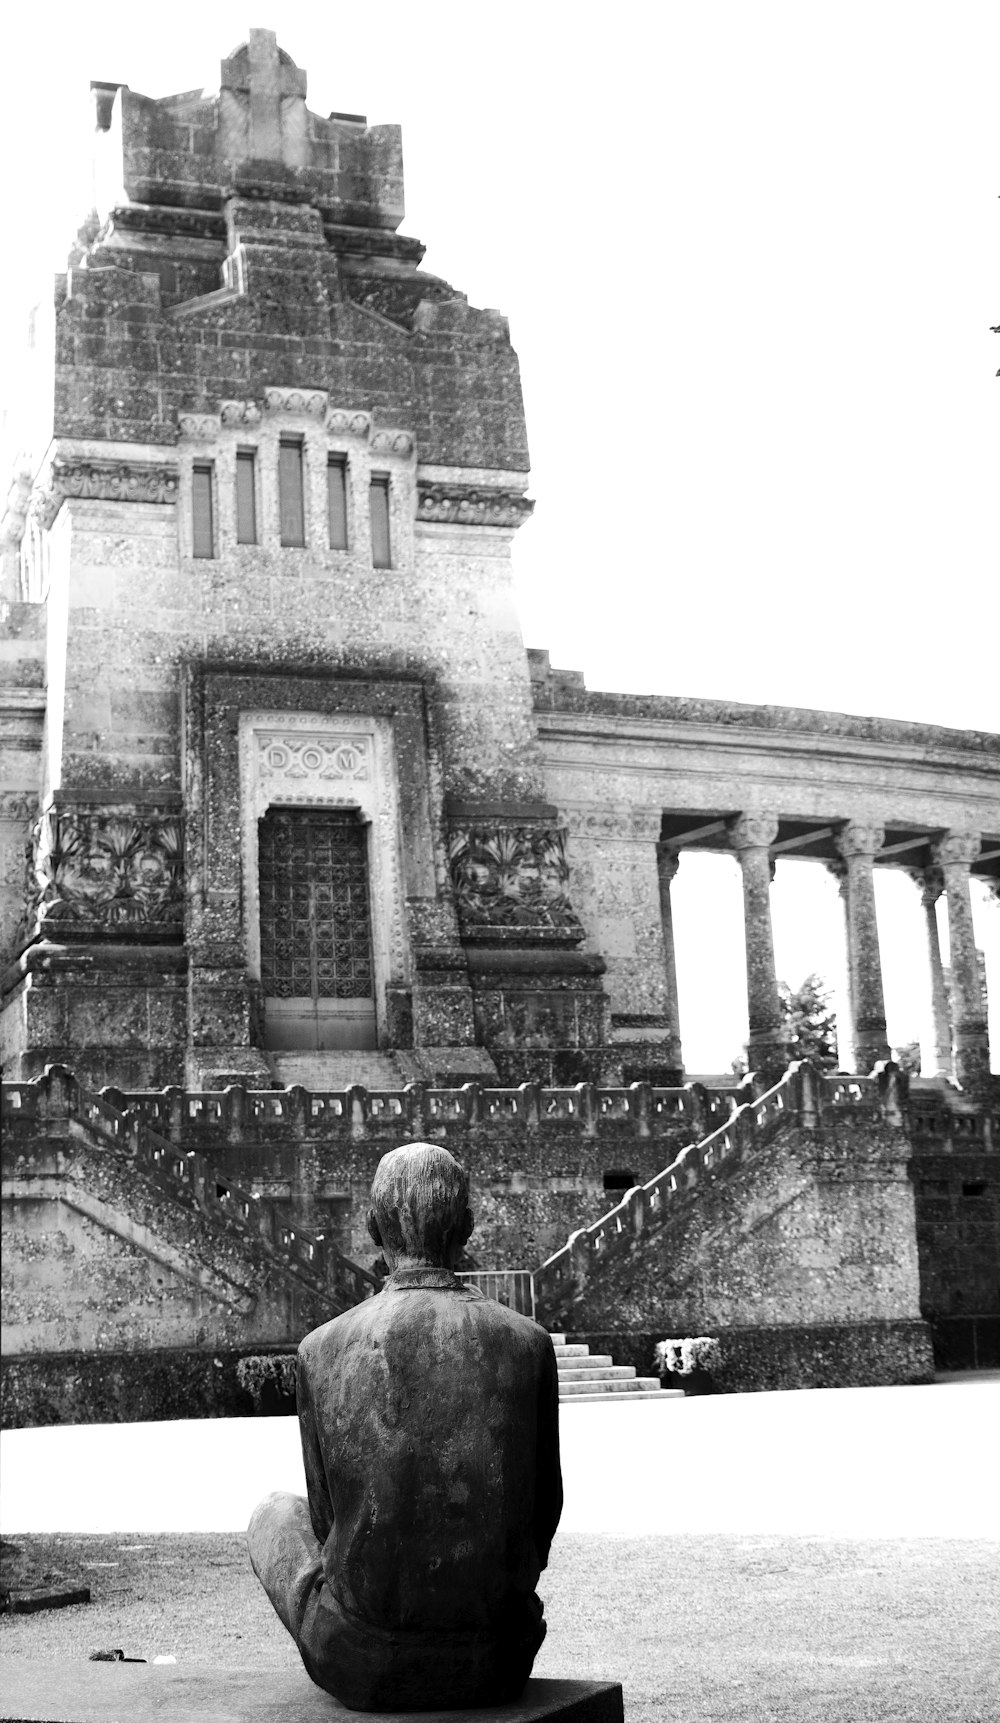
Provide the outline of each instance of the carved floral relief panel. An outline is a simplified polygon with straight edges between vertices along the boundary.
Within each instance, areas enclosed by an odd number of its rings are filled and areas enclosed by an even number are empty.
[[[122,807],[95,809],[61,807],[47,810],[35,826],[31,868],[34,918],[45,932],[99,933],[110,937],[181,938],[183,929],[183,820],[178,813],[155,809]]]
[[[557,828],[521,825],[490,827],[477,825],[453,829],[449,844],[450,871],[462,932],[468,936],[484,936],[494,929],[521,930],[527,938],[555,934],[578,941],[584,931],[569,899],[569,866],[565,855],[565,833]]]

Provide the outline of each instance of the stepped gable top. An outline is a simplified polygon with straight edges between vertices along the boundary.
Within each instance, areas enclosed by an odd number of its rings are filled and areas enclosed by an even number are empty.
[[[617,718],[641,722],[664,721],[752,730],[793,732],[830,738],[848,738],[913,748],[958,751],[984,756],[990,761],[1000,758],[1000,733],[956,729],[918,722],[786,706],[759,705],[708,698],[620,693],[587,689],[582,672],[551,667],[546,651],[528,650],[535,713]]]
[[[326,120],[306,107],[307,76],[268,29],[250,29],[248,40],[222,61],[218,96],[192,90],[156,100],[120,84],[92,81],[100,155],[97,175],[102,217],[121,202],[216,211],[233,195],[313,204],[333,223],[395,230],[404,215],[401,131],[396,125],[367,126],[364,116],[331,114]]]

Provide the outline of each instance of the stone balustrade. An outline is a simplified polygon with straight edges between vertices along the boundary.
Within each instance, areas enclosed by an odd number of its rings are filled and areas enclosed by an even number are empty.
[[[189,1146],[180,1151],[176,1141],[152,1128],[150,1115],[161,1125],[165,1117],[153,1107],[113,1105],[111,1094],[121,1103],[126,1099],[114,1090],[95,1095],[80,1085],[63,1067],[53,1066],[31,1083],[3,1084],[4,1123],[45,1124],[74,1118],[108,1144],[125,1152],[137,1166],[176,1201],[223,1222],[236,1235],[261,1241],[283,1267],[309,1282],[313,1289],[333,1294],[341,1308],[358,1302],[379,1285],[374,1276],[342,1254],[330,1238],[305,1227],[285,1224],[272,1202],[217,1171],[208,1158]],[[18,1138],[11,1141],[11,1154],[17,1157]],[[232,1092],[221,1097],[232,1109]],[[240,1089],[237,1108],[246,1093]],[[191,1098],[217,1100],[219,1096]]]
[[[700,1179],[724,1166],[731,1167],[765,1144],[785,1120],[792,1120],[805,1130],[815,1130],[825,1116],[867,1123],[874,1118],[895,1128],[904,1125],[905,1085],[894,1062],[885,1062],[869,1077],[822,1076],[807,1060],[792,1065],[780,1081],[758,1098],[739,1106],[724,1123],[702,1140],[685,1147],[667,1168],[642,1186],[629,1190],[617,1205],[590,1226],[573,1234],[567,1244],[534,1272],[534,1294],[540,1321],[552,1320],[580,1299],[590,1274],[609,1254],[632,1246],[643,1230],[667,1217],[670,1203],[695,1190]]]
[[[471,1082],[457,1089],[438,1089],[419,1084],[375,1093],[357,1085],[340,1092],[311,1092],[297,1085],[281,1091],[249,1090],[237,1084],[218,1091],[190,1091],[179,1088],[127,1093],[110,1087],[86,1098],[87,1118],[114,1134],[127,1133],[126,1115],[139,1117],[147,1127],[175,1145],[204,1141],[267,1142],[284,1135],[295,1139],[342,1137],[413,1138],[427,1133],[440,1136],[471,1126],[514,1129],[526,1134],[568,1129],[589,1137],[626,1134],[642,1138],[673,1135],[679,1127],[701,1137],[729,1117],[736,1103],[736,1088],[709,1091],[700,1083],[666,1089],[639,1082],[626,1088],[599,1088],[590,1084],[555,1089],[528,1083],[512,1089],[491,1089]],[[38,1081],[4,1085],[5,1107],[24,1116],[37,1116],[48,1104]]]

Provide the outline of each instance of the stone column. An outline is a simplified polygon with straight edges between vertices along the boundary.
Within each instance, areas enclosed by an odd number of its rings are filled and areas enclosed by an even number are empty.
[[[679,1008],[670,888],[679,866],[679,855],[677,850],[659,841],[656,848],[660,909],[664,948],[665,1008],[670,1063],[683,1071],[683,1064],[679,1017]]]
[[[837,1024],[837,1050],[838,1068],[843,1071],[854,1071],[858,1068],[853,1041],[856,1014],[850,958],[850,941],[848,931],[848,871],[846,863],[841,859],[826,861],[826,868],[838,882],[838,890],[843,909],[844,945],[846,960],[846,997],[838,991]],[[846,1011],[841,1008],[846,1005]]]
[[[836,836],[835,845],[847,869],[843,885],[848,952],[849,991],[852,1017],[853,1066],[860,1073],[869,1073],[877,1061],[889,1058],[873,878],[873,858],[884,842],[884,828],[874,824],[850,822]]]
[[[922,1057],[922,1075],[952,1076],[952,1046],[947,993],[941,956],[936,909],[936,904],[944,889],[944,876],[940,867],[931,866],[922,870],[908,870],[919,891],[925,917],[928,959],[930,972],[933,1033],[933,1048],[925,1063]]]
[[[973,832],[951,831],[933,848],[934,860],[942,871],[948,907],[951,982],[950,997],[954,1079],[963,1087],[971,1087],[985,1079],[989,1072],[989,1047],[985,1005],[973,927],[969,880],[970,867],[980,851],[980,835]]]
[[[778,820],[772,813],[741,813],[729,828],[730,842],[740,861],[743,882],[749,1029],[748,1056],[751,1070],[768,1077],[781,1075],[788,1062],[788,1049],[777,986],[769,896],[772,870],[769,848],[777,836]]]

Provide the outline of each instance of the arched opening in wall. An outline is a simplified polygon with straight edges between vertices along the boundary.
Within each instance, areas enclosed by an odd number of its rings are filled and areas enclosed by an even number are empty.
[[[816,979],[820,998],[825,993],[836,1021],[836,1047],[830,1050],[842,1069],[850,1052],[848,988],[844,914],[837,880],[823,861],[804,858],[777,858],[771,892],[771,911],[776,973],[779,983],[806,1005],[806,984]],[[808,1045],[792,1048],[792,1057],[815,1056],[807,1021],[799,1025]],[[819,1045],[825,1039],[817,1034]]]
[[[261,983],[263,996],[265,1045],[272,1050],[374,1049],[377,1045],[368,830],[358,809],[271,806],[258,823],[258,858]]]
[[[739,1059],[748,1035],[743,902],[740,868],[734,855],[684,848],[671,889],[671,898],[681,1043],[687,1078],[732,1079],[732,1062]]]

